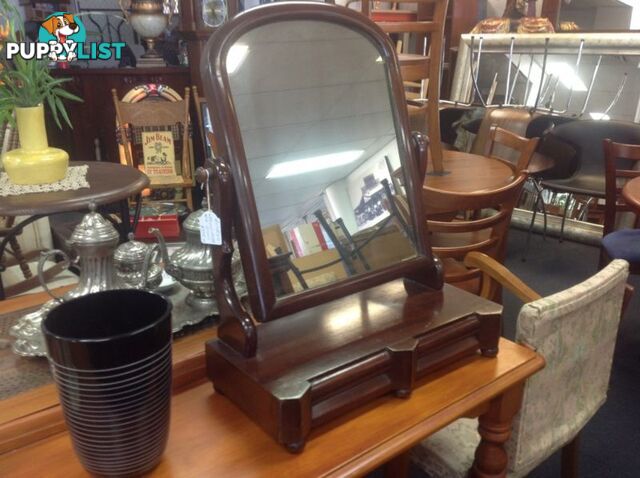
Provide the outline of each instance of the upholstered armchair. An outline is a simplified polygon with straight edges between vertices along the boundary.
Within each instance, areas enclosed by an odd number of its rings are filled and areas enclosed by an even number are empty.
[[[485,280],[499,282],[527,303],[521,308],[517,323],[517,341],[533,348],[545,358],[546,367],[526,382],[522,407],[514,422],[511,436],[506,446],[509,460],[508,476],[525,476],[557,450],[563,447],[563,476],[575,476],[577,468],[576,464],[577,438],[581,430],[606,400],[611,367],[628,271],[628,263],[622,260],[615,260],[591,278],[566,290],[541,298],[505,268],[483,254],[471,253],[464,261],[483,270]],[[474,451],[480,439],[477,419],[461,419],[422,442],[412,450],[412,460],[432,477],[466,477],[474,458]],[[482,289],[490,292],[491,286]]]

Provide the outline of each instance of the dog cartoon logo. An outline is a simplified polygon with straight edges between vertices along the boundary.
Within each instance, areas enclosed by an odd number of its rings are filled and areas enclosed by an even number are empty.
[[[38,40],[40,42],[52,44],[56,48],[52,48],[49,54],[49,58],[54,61],[70,62],[76,60],[78,56],[78,43],[83,43],[86,38],[86,34],[84,26],[79,18],[76,18],[73,14],[64,12],[56,12],[47,17],[41,24]]]
[[[87,32],[80,18],[81,14],[75,15],[68,12],[55,12],[47,17],[40,25],[37,42],[23,41],[19,42],[11,41],[5,43],[6,59],[11,60],[15,55],[27,60],[44,60],[48,58],[57,62],[69,62],[79,60],[87,61],[92,60],[114,60],[118,61],[122,59],[122,51],[127,45],[123,42],[87,42]]]

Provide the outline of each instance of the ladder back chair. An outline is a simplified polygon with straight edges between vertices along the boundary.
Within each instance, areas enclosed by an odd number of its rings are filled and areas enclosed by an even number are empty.
[[[399,0],[396,4],[415,4],[417,12],[415,21],[380,21],[375,23],[388,35],[405,35],[409,40],[402,40],[402,49],[398,56],[403,82],[410,87],[415,83],[419,84],[420,94],[409,102],[408,107],[412,128],[428,134],[430,140],[429,148],[435,172],[443,172],[443,168],[439,105],[441,72],[442,68],[444,30],[448,4],[448,0]],[[371,0],[362,0],[362,13],[373,18]],[[426,118],[426,126],[421,124]]]
[[[161,99],[150,99],[134,103],[130,103],[119,100],[115,89],[111,90],[116,113],[119,143],[123,146],[125,160],[127,165],[141,169],[150,177],[151,183],[150,190],[167,189],[183,189],[183,198],[167,199],[167,201],[185,203],[189,209],[193,211],[193,202],[192,189],[194,185],[193,173],[194,169],[193,154],[191,149],[189,105],[190,89],[186,87],[182,100],[174,101],[169,101]],[[173,164],[165,162],[169,174],[156,175],[145,166],[143,137],[149,133],[164,133],[165,138],[168,134],[171,138],[172,155],[176,157]]]
[[[603,144],[605,159],[605,210],[602,245],[601,243],[600,266],[601,268],[612,259],[623,259],[629,262],[632,273],[640,273],[640,226],[640,218],[636,210],[630,207],[625,201],[621,194],[622,188],[627,181],[640,175],[640,170],[636,169],[640,166],[640,145],[634,145],[617,143],[605,138]],[[618,213],[630,213],[634,215],[634,228],[616,230],[616,222],[619,217]]]
[[[490,129],[489,136],[487,143],[487,156],[502,161],[514,168],[515,175],[523,171],[527,169],[539,142],[539,138],[525,138],[493,124]]]
[[[511,217],[527,178],[527,173],[524,171],[509,184],[497,190],[466,193],[454,193],[424,188],[423,193],[423,200],[428,206],[427,226],[433,253],[442,259],[444,268],[444,281],[476,294],[480,291],[481,272],[476,268],[466,266],[463,262],[464,258],[469,252],[476,251],[483,252],[499,262],[504,260],[507,238]],[[454,212],[459,214],[452,220],[436,220],[432,218]],[[500,302],[500,291],[496,291],[491,300]],[[461,213],[464,218],[458,218]]]

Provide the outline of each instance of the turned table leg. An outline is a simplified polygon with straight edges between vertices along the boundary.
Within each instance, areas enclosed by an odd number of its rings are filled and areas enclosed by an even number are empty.
[[[384,478],[405,478],[409,476],[410,462],[410,452],[408,451],[400,454],[395,457],[388,462],[384,466]]]
[[[476,450],[474,462],[468,476],[474,478],[498,478],[506,476],[508,458],[504,446],[511,433],[512,420],[520,408],[524,387],[524,382],[507,390],[500,395],[491,400],[489,409],[479,417],[479,432],[481,440]]]

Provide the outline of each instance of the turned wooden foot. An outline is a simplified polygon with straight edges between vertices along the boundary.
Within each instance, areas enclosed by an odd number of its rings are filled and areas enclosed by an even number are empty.
[[[476,450],[474,462],[468,476],[475,478],[500,478],[506,476],[508,460],[504,445],[510,436],[513,419],[520,407],[524,384],[520,384],[506,391],[491,401],[488,411],[479,417],[479,432],[481,440]]]

